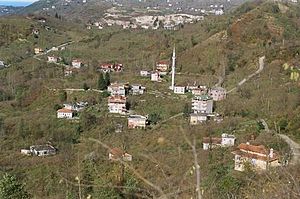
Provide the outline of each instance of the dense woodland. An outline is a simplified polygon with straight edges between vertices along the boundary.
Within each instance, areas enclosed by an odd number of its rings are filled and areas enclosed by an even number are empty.
[[[274,148],[286,159],[290,159],[290,147],[275,134],[284,133],[300,143],[300,81],[296,78],[292,78],[291,74],[299,69],[300,5],[292,4],[257,1],[253,3],[246,3],[228,15],[216,17],[212,16],[199,23],[186,25],[178,31],[154,30],[123,30],[117,27],[112,27],[101,30],[87,30],[84,26],[53,17],[45,17],[45,23],[40,22],[41,16],[19,17],[21,16],[0,17],[0,59],[10,66],[0,70],[0,199],[47,198],[51,199],[112,198],[197,198],[196,185],[196,171],[194,160],[196,152],[200,168],[201,182],[200,186],[202,198],[208,199],[265,198],[300,198],[300,165],[289,165],[258,173],[250,167],[244,172],[234,171],[233,151],[236,147],[202,151],[202,140],[204,136],[216,136],[226,133],[237,135],[238,143],[246,142],[254,136],[254,143]],[[162,83],[152,83],[148,78],[139,77],[139,71],[143,69],[152,70],[156,61],[170,59],[174,43],[177,50],[177,82],[183,84],[194,82],[201,85],[213,86],[221,76],[224,80],[222,86],[230,91],[245,77],[257,70],[258,57],[266,55],[266,66],[262,72],[228,95],[226,100],[215,103],[215,111],[225,116],[222,123],[209,122],[196,126],[190,126],[188,116],[192,96],[188,94],[181,96],[169,93],[170,78],[166,77]],[[94,92],[88,88],[102,89],[106,86],[103,82],[103,76],[95,70],[100,63],[117,62],[123,63],[125,68],[122,73],[110,73],[109,82],[139,83],[148,88],[146,94],[139,96],[129,96],[130,109],[139,114],[151,116],[152,124],[145,130],[130,130],[126,128],[127,123],[126,119],[109,114],[107,108],[107,93]],[[41,56],[39,60],[34,58],[34,47],[48,49],[69,41],[73,41],[65,50],[52,52],[51,55],[60,56],[62,64],[70,64],[73,59],[81,59],[85,65],[78,73],[64,78],[63,66],[47,62],[47,56]],[[75,121],[62,120],[56,119],[56,111],[64,102],[87,101],[90,105],[79,115],[80,119]],[[49,142],[59,150],[57,155],[44,158],[20,155],[20,149],[36,144],[43,144]],[[129,163],[108,161],[108,150],[111,147],[125,148],[133,157],[133,161]],[[64,88],[84,88],[79,92],[64,92]],[[267,133],[260,119],[265,119],[271,131]],[[115,131],[119,123],[125,127],[121,133]],[[168,120],[169,118],[183,112],[182,116]],[[39,30],[39,35],[31,34],[35,29]]]

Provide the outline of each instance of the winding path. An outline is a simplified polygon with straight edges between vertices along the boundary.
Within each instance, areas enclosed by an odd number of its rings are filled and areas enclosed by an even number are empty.
[[[227,92],[227,94],[228,94],[236,90],[236,89],[244,84],[253,77],[259,74],[263,71],[265,63],[264,64],[265,58],[265,56],[263,56],[259,58],[259,69],[245,78],[241,81],[239,82],[237,86]]]
[[[300,144],[297,143],[290,138],[286,135],[282,134],[277,134],[280,138],[284,140],[289,146],[292,152],[292,157],[290,161],[290,164],[293,165],[300,164]],[[268,125],[264,119],[262,119],[260,120],[263,126],[265,127],[265,131],[270,132]]]
[[[290,164],[293,165],[300,164],[300,144],[297,143],[290,138],[286,135],[282,134],[278,134],[279,138],[280,137],[289,145],[293,155],[291,159]]]

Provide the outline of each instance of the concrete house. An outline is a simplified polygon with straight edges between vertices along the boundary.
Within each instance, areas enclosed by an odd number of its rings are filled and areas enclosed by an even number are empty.
[[[128,128],[131,129],[137,128],[141,128],[145,129],[146,127],[147,121],[147,117],[139,115],[130,115],[128,118]]]
[[[111,84],[110,86],[108,86],[107,90],[110,94],[114,96],[115,95],[124,96],[126,95],[126,91],[125,86],[124,84],[115,83]]]
[[[117,96],[110,96],[108,99],[108,108],[110,113],[126,114],[127,110],[126,111],[126,106],[127,98],[123,96],[115,95]]]
[[[204,137],[203,140],[203,150],[207,150],[212,149],[218,147],[227,147],[234,146],[234,145],[236,138],[234,135],[225,134],[225,133],[220,137]]]
[[[140,85],[132,85],[131,87],[131,91],[132,95],[140,95],[144,94],[144,93],[146,89],[146,88]]]
[[[81,68],[82,64],[83,63],[79,60],[76,59],[72,61],[72,67],[77,68],[77,69]]]
[[[207,121],[208,119],[208,114],[204,113],[196,113],[198,114],[193,113],[191,114],[190,115],[190,125],[197,125]]]
[[[210,114],[213,112],[213,100],[210,96],[206,95],[203,95],[199,96],[195,96],[192,101],[192,109],[195,114],[201,113],[205,113]]]
[[[161,80],[160,73],[158,72],[152,72],[151,75],[151,81],[157,82],[161,82]]]
[[[143,77],[148,77],[150,74],[151,73],[145,70],[141,70],[140,72],[140,76]]]
[[[58,59],[57,57],[53,56],[48,56],[48,62],[53,63],[57,63]]]
[[[213,99],[215,101],[220,101],[226,99],[226,89],[225,89],[221,87],[217,87],[210,89],[209,94]]]
[[[281,165],[279,161],[279,154],[271,148],[272,149],[267,149],[266,147],[262,145],[256,146],[249,143],[241,143],[237,148],[237,150],[232,152],[235,156],[234,161],[235,159],[235,165],[234,169],[238,171],[244,171],[245,169],[245,165],[247,164],[253,167],[254,169],[259,170],[266,170],[270,167],[276,167]]]
[[[74,117],[75,113],[76,112],[70,109],[63,108],[58,110],[57,111],[57,118],[62,119],[72,119]]]
[[[109,151],[109,155],[108,159],[112,161],[123,161],[125,162],[132,161],[132,155],[129,154],[118,148],[113,148]]]
[[[103,63],[105,64],[101,64],[97,70],[101,72],[107,73],[108,72],[112,72],[113,70],[114,64],[112,63]]]
[[[32,155],[41,157],[46,156],[55,155],[57,151],[53,146],[46,144],[48,145],[36,145],[30,146],[30,149],[29,150],[25,149],[23,149],[22,148],[21,153],[27,155]]]
[[[177,94],[185,94],[186,92],[186,87],[184,86],[177,86],[177,84],[174,88],[174,93]]]
[[[43,53],[43,49],[39,48],[34,48],[34,53],[37,55]]]

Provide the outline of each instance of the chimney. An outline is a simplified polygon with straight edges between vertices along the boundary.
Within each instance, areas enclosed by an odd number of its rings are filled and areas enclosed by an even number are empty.
[[[272,147],[270,150],[269,157],[272,158],[274,157],[274,151]]]

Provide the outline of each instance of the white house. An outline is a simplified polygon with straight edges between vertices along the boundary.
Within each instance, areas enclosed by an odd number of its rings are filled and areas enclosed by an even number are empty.
[[[77,68],[77,69],[81,68],[82,64],[83,63],[79,60],[73,60],[72,63],[72,67]]]
[[[23,149],[21,151],[22,154],[29,155],[33,155],[41,157],[44,156],[55,155],[57,150],[53,146],[46,144],[48,145],[38,145],[30,146],[30,149],[29,150]]]
[[[174,93],[177,94],[185,94],[186,92],[186,87],[184,86],[175,86],[174,89]]]
[[[43,49],[39,48],[34,48],[34,53],[37,55],[43,52]]]
[[[151,81],[157,82],[161,82],[161,78],[159,72],[154,72],[152,73],[151,74]]]
[[[213,100],[210,96],[206,95],[203,95],[199,96],[195,96],[192,101],[192,109],[195,114],[201,113],[205,113],[210,114],[213,112]]]
[[[207,121],[208,119],[208,115],[205,113],[199,113],[197,114],[193,113],[191,114],[190,115],[190,124],[193,125],[197,125]]]
[[[54,56],[48,56],[48,62],[52,63],[56,63],[58,60],[58,58]]]
[[[140,95],[144,94],[144,93],[146,89],[146,88],[140,85],[132,85],[131,88],[131,93],[134,95]]]
[[[203,140],[203,150],[207,150],[218,147],[227,147],[234,146],[234,145],[236,138],[234,135],[224,134],[226,133],[222,134],[221,138],[215,137],[204,137]]]
[[[235,156],[235,165],[234,169],[238,171],[243,171],[245,170],[245,166],[246,164],[253,167],[254,169],[259,170],[266,170],[270,167],[276,167],[281,165],[279,160],[279,156],[278,152],[274,151],[272,148],[269,150],[264,146],[262,145],[256,146],[249,143],[241,143],[237,148],[237,150],[232,152]]]
[[[128,118],[128,128],[131,129],[137,128],[141,128],[145,129],[146,127],[147,121],[147,117],[139,115],[130,115]]]
[[[64,108],[62,109],[57,110],[57,118],[61,118],[59,119],[63,118],[68,119],[72,119],[74,116],[74,111],[69,109]]]
[[[215,101],[220,101],[226,99],[226,89],[225,89],[221,87],[217,87],[210,89],[209,94],[213,99]]]
[[[108,108],[110,113],[126,114],[127,110],[126,111],[126,106],[127,98],[125,96],[121,96],[115,95],[117,96],[110,96],[108,99]]]
[[[107,90],[110,94],[114,96],[115,95],[124,96],[126,95],[126,91],[125,86],[124,84],[115,83],[111,84],[110,86],[108,86]]]
[[[149,72],[145,70],[141,70],[140,72],[140,76],[145,77],[147,77],[151,74]]]
[[[123,161],[127,162],[128,161],[132,161],[132,155],[129,154],[118,148],[114,148],[109,151],[109,155],[108,159],[112,161]]]

